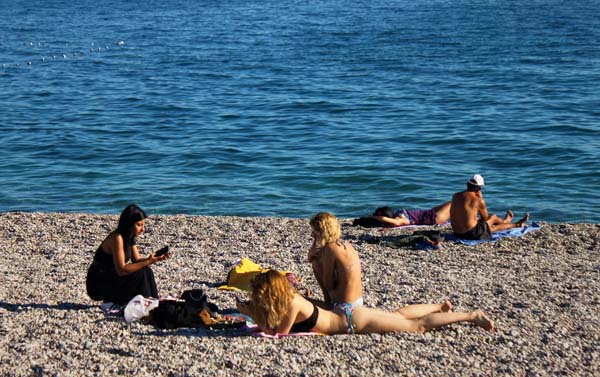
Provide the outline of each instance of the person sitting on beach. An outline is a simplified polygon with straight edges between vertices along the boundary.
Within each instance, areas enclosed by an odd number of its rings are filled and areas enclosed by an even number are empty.
[[[120,215],[117,229],[109,234],[96,251],[92,262],[87,274],[86,283],[87,293],[92,300],[110,302],[122,305],[126,304],[134,297],[139,294],[148,297],[158,298],[158,293],[153,272],[149,266],[170,257],[168,253],[158,257],[153,253],[145,258],[141,258],[136,243],[136,238],[144,232],[146,213],[136,205],[132,204],[125,208]]]
[[[294,290],[289,280],[276,271],[270,270],[258,275],[253,279],[251,297],[248,301],[237,303],[237,308],[242,314],[249,315],[262,331],[271,335],[295,332],[314,332],[331,335],[336,334],[405,332],[422,333],[451,324],[461,322],[470,322],[489,331],[494,330],[494,323],[480,310],[469,312],[453,312],[449,300],[439,304],[420,304],[403,307],[391,312],[360,306],[353,307],[349,305],[336,308],[331,311],[316,306]]]
[[[488,214],[487,208],[481,190],[484,185],[484,180],[481,175],[477,174],[470,177],[467,183],[467,190],[456,193],[452,197],[450,214],[452,230],[456,237],[469,240],[482,240],[491,239],[491,233],[499,231],[523,226],[529,218],[529,213],[515,223],[512,223],[513,215],[512,211],[508,210],[503,220],[494,214]]]
[[[329,308],[336,305],[348,304],[355,305],[363,305],[363,300],[361,263],[358,253],[350,243],[341,240],[341,229],[338,219],[329,212],[322,212],[313,216],[309,222],[312,232],[313,241],[308,253],[308,262],[312,264],[314,275],[323,292],[325,306]]]
[[[416,210],[404,209],[395,211],[390,207],[386,206],[377,208],[371,217],[376,219],[385,225],[393,226],[422,225],[429,225],[444,224],[449,221],[450,216],[451,202],[447,202],[426,210]]]

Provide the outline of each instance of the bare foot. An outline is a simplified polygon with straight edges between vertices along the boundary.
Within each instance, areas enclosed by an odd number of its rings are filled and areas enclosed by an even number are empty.
[[[451,312],[452,310],[452,305],[450,301],[446,300],[447,301],[443,301],[445,302],[441,304],[441,312]]]
[[[526,213],[526,214],[523,218],[516,222],[516,226],[519,227],[523,227],[525,224],[529,219],[529,213]]]
[[[477,310],[473,312],[474,316],[474,318],[473,323],[478,326],[488,331],[495,331],[494,322],[487,317],[482,310]]]
[[[511,223],[514,216],[513,212],[509,209],[510,210],[507,210],[504,220],[504,223]]]

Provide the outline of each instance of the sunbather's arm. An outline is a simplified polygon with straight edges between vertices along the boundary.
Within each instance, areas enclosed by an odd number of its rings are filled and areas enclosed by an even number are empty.
[[[478,207],[478,212],[481,218],[482,219],[487,221],[489,219],[489,215],[485,202],[481,196],[480,199],[477,203]]]
[[[386,224],[388,224],[394,226],[400,226],[409,225],[410,221],[405,217],[398,217],[394,218],[383,216],[370,216]]]
[[[318,258],[319,254],[319,251],[322,249],[317,245],[317,241],[315,240],[313,240],[313,242],[308,252],[307,259],[309,263],[312,263],[315,258]]]
[[[121,236],[117,235],[106,241],[107,248],[112,251],[113,262],[118,276],[124,276],[140,270],[150,265],[168,258],[166,254],[160,257],[156,257],[153,252],[147,258],[139,259],[131,263],[127,263],[125,259],[125,253],[123,240]],[[139,257],[139,252],[136,251],[136,255]],[[137,246],[133,247],[137,250]]]

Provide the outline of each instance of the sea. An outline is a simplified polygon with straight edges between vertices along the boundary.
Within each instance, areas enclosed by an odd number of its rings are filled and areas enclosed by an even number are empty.
[[[518,218],[528,211],[533,221],[600,223],[600,0],[509,0],[326,0],[130,1],[0,0],[0,212],[17,211],[118,214],[129,203],[137,203],[150,214],[303,217],[325,210],[345,219],[365,215],[382,205],[398,208],[429,208],[449,200],[475,173],[485,176],[484,198],[490,211],[502,215],[510,208]]]

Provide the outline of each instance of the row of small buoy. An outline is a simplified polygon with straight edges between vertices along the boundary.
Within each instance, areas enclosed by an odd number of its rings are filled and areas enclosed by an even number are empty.
[[[13,67],[18,68],[22,66],[32,66],[34,63],[34,61],[39,61],[43,63],[53,60],[61,59],[64,60],[70,58],[75,59],[86,55],[82,49],[77,49],[79,50],[68,54],[66,53],[62,53],[44,56],[43,56],[37,60],[29,60],[24,63],[2,63],[1,68],[8,68]],[[95,53],[110,49],[110,45],[99,46],[98,47],[93,41],[89,49],[89,53]],[[47,45],[42,42],[38,42],[37,44],[33,42],[25,43],[31,47],[43,47]],[[114,43],[117,47],[121,47],[125,46],[125,42],[122,39]]]

